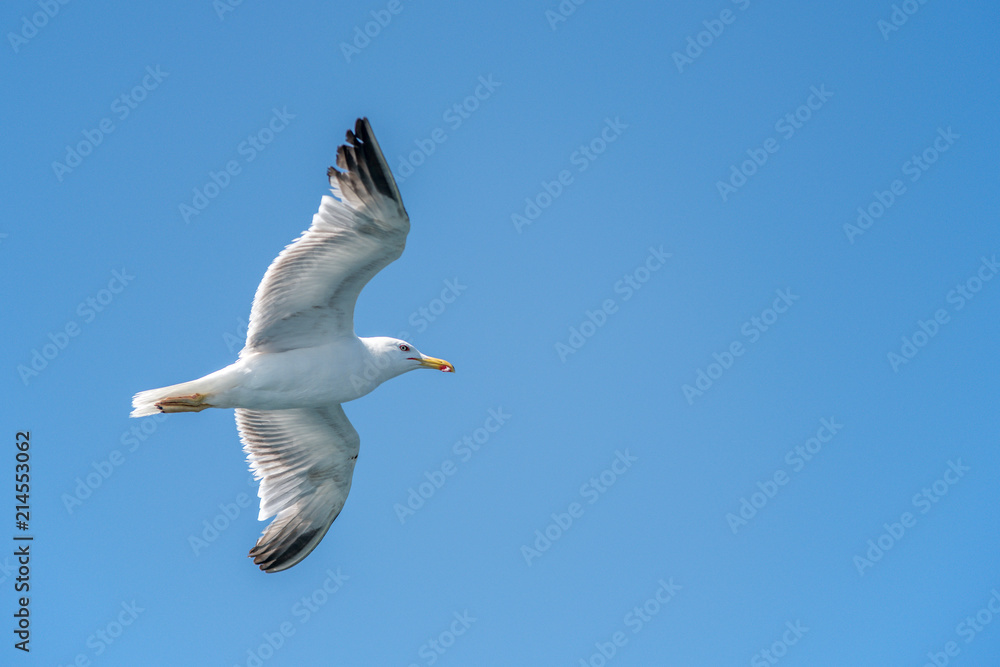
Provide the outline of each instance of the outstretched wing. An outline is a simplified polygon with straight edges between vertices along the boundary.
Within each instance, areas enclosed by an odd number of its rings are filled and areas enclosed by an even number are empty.
[[[339,404],[323,408],[264,411],[236,409],[236,420],[242,443],[255,478],[259,480],[260,521],[276,515],[249,554],[262,571],[275,572],[290,568],[302,560],[317,546],[343,507],[350,490],[353,472],[359,449],[359,437]]]
[[[362,288],[376,273],[401,255],[409,228],[409,220],[393,177],[366,118],[357,119],[354,132],[347,131],[347,143],[338,148],[336,165],[340,170],[330,166],[328,177],[336,198],[324,196],[310,228],[282,251],[269,267],[256,292],[252,307],[246,344],[241,356],[254,352],[277,352],[323,344],[340,335],[354,335],[353,317],[356,300]]]

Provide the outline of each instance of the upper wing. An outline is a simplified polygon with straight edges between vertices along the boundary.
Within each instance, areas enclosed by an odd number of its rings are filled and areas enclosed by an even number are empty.
[[[250,352],[277,352],[321,344],[338,335],[354,335],[353,312],[360,290],[376,273],[401,255],[409,228],[409,221],[396,184],[366,118],[357,119],[354,133],[347,131],[347,143],[338,147],[336,164],[342,171],[329,167],[328,176],[336,199],[325,195],[309,229],[282,251],[269,267],[256,292],[251,312],[246,345],[241,355]]]
[[[262,411],[235,409],[237,425],[254,476],[261,481],[258,494],[261,500],[258,520],[264,520],[277,514],[249,554],[264,572],[275,572],[290,568],[306,557],[319,543],[343,507],[351,486],[353,472],[359,449],[359,437],[339,404],[323,408]]]

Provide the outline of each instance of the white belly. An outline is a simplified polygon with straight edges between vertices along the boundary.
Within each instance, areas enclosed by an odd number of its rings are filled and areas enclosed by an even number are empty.
[[[220,375],[220,388],[209,400],[215,407],[237,407],[250,409],[269,410],[324,406],[351,401],[370,392],[380,383],[370,378],[378,377],[365,367],[372,364],[367,350],[359,340],[348,339],[320,347],[299,349],[280,353],[252,354],[213,375]]]

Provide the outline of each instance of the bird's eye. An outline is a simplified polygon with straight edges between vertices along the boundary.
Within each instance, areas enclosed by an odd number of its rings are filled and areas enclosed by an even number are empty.
[[[404,344],[401,344],[398,346],[401,351],[406,352],[410,351],[410,347],[409,346]]]

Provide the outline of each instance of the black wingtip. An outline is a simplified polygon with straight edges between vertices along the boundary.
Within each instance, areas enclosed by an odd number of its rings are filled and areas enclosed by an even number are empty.
[[[398,189],[389,167],[374,135],[368,117],[358,117],[355,122],[354,130],[346,130],[346,142],[338,147],[335,165],[327,170],[328,180],[350,198],[355,198],[370,205],[378,206],[378,196],[392,200],[402,216],[406,215]]]
[[[305,558],[311,550],[304,554],[302,553],[309,545],[320,530],[319,528],[306,531],[297,536],[291,543],[283,547],[279,545],[280,551],[273,546],[269,548],[260,541],[250,550],[249,555],[263,572],[273,573],[290,568]]]

